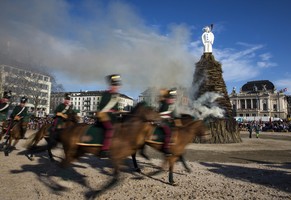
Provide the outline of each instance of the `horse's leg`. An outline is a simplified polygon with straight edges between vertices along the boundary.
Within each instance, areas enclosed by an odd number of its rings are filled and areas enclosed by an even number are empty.
[[[173,156],[169,158],[169,183],[174,186],[178,185],[174,182],[173,175],[174,165],[178,158],[179,157]]]
[[[179,158],[179,159],[182,163],[184,167],[187,171],[189,174],[191,171],[191,170],[188,166],[182,154]]]
[[[45,137],[45,139],[47,143],[47,151],[49,158],[51,162],[54,162],[55,160],[53,157],[52,151],[51,151],[54,146],[56,146],[55,141],[53,142],[51,142],[49,138]]]
[[[134,166],[134,170],[139,173],[141,172],[141,170],[138,166],[136,158],[136,153],[135,153],[131,155],[132,157],[133,164]]]
[[[18,144],[19,140],[20,139],[15,139],[13,145],[12,144],[12,149],[16,149],[16,145]]]
[[[140,150],[141,151],[139,151],[141,156],[146,159],[149,160],[151,159],[145,154],[145,145],[143,145]]]
[[[8,137],[4,143],[3,149],[5,156],[8,156],[10,152],[9,148],[10,148],[12,140],[11,136],[11,132],[8,136]]]
[[[60,165],[61,165],[62,168],[65,168],[69,166],[71,162],[72,162],[76,159],[78,158],[78,152],[77,154],[79,147],[77,145],[73,144],[74,145],[70,144],[69,143],[71,141],[66,141],[67,143],[63,143],[63,147],[64,153],[65,156]]]

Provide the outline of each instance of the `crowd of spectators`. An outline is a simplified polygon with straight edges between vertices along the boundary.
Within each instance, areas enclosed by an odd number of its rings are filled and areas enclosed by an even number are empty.
[[[243,122],[239,123],[239,126],[241,130],[243,130],[247,131],[249,128],[250,127],[259,127],[260,131],[267,132],[291,132],[291,122],[283,121],[264,122],[253,121],[249,121],[251,122]]]

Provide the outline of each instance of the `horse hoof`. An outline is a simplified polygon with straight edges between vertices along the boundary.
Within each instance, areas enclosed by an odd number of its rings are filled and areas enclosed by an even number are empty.
[[[135,171],[139,173],[141,173],[141,169],[139,168],[135,168]]]
[[[178,184],[174,182],[171,182],[170,185],[174,186],[178,186]]]
[[[34,159],[33,157],[27,154],[24,155],[31,161],[35,160]]]

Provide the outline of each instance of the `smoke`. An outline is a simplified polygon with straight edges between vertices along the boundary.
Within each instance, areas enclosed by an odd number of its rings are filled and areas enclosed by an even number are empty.
[[[99,1],[82,1],[76,7],[63,0],[39,1],[35,0],[21,1],[14,1],[2,0],[0,4],[0,47],[3,54],[20,62],[30,64],[39,64],[47,66],[50,72],[53,72],[62,78],[63,83],[73,85],[77,87],[85,86],[89,84],[105,85],[104,76],[113,73],[120,73],[123,78],[123,88],[127,91],[137,90],[141,92],[150,86],[166,87],[170,85],[189,85],[192,79],[193,65],[197,59],[191,53],[190,48],[198,47],[189,47],[191,35],[190,27],[184,24],[170,25],[166,34],[160,33],[158,29],[153,26],[146,24],[132,6],[116,1],[103,3]]]
[[[177,113],[184,114],[188,114],[198,119],[204,119],[208,117],[223,118],[224,116],[225,111],[223,109],[219,108],[215,101],[217,99],[223,96],[219,94],[214,92],[206,92],[197,99],[190,101],[189,106],[177,106]],[[183,105],[178,100],[177,105]]]

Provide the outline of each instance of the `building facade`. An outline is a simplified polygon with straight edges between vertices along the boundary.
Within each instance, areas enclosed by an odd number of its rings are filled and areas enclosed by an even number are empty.
[[[277,118],[286,119],[288,114],[288,104],[287,97],[284,93],[284,90],[277,91],[273,83],[268,80],[262,80],[258,81],[252,81],[248,82],[242,86],[241,90],[238,93],[234,88],[232,92],[229,96],[232,105],[234,116],[241,117],[252,117],[260,119],[260,117],[272,117]]]
[[[12,103],[12,107],[18,104],[22,96],[26,96],[28,99],[26,106],[28,107],[30,112],[38,117],[42,117],[49,113],[50,107],[49,109],[50,104],[51,84],[51,79],[49,76],[31,71],[22,69],[16,67],[5,65],[0,65],[0,94],[2,95],[4,91],[12,90],[12,97],[11,99]]]
[[[79,112],[80,116],[88,116],[97,111],[97,107],[99,104],[101,100],[102,95],[104,91],[81,91],[79,92],[67,92],[70,94],[72,107]],[[129,111],[133,108],[134,103],[133,99],[121,93],[120,98],[118,105],[118,109],[121,110],[125,111]],[[57,106],[64,101],[64,97],[66,92],[60,92],[56,93],[52,93],[51,96],[51,106],[50,113],[53,113]]]

